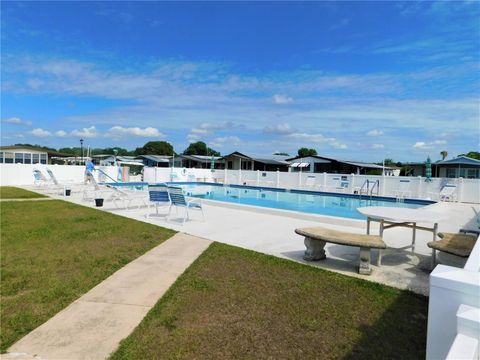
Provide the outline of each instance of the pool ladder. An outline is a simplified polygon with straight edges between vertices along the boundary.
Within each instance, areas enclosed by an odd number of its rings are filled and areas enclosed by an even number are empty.
[[[370,196],[370,198],[374,195],[379,195],[379,184],[380,184],[379,180],[368,180],[367,178],[359,190],[358,193],[360,200],[363,194],[364,195]]]

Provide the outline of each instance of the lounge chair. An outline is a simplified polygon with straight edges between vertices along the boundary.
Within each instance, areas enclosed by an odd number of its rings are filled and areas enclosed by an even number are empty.
[[[410,189],[411,181],[406,179],[401,179],[399,183],[399,185],[398,189],[394,191],[394,194],[397,199],[404,199],[412,196],[411,190]]]
[[[456,200],[457,190],[457,185],[448,183],[443,186],[439,192],[429,192],[429,195],[436,199],[440,201],[454,201]]]
[[[171,203],[167,185],[165,184],[162,184],[158,185],[149,185],[148,187],[149,197],[149,201],[156,206],[156,215],[159,215],[158,208],[159,206],[163,206],[170,205]],[[150,217],[150,214],[147,214],[146,217]]]
[[[446,261],[452,262],[453,261],[463,267],[465,259],[469,257],[479,235],[470,235],[465,233],[461,234],[447,233],[439,233],[438,235],[442,240],[428,242],[426,245],[432,249],[432,270],[436,264],[436,251],[442,252],[448,254],[449,254],[449,259]],[[451,257],[450,255],[453,255],[457,258],[456,259]],[[463,261],[459,260],[459,258],[463,258]]]
[[[132,202],[136,200],[140,200],[138,206],[139,210],[142,204],[148,207],[148,205],[146,202],[146,196],[142,193],[135,191],[130,191],[122,189],[112,185],[105,185],[112,190],[110,197],[108,199],[113,201],[114,205],[120,209],[119,202],[122,202],[125,209],[129,209]]]
[[[40,170],[36,169],[34,170],[33,171],[34,181],[34,185],[39,187],[41,186],[45,186],[50,184],[50,181],[42,174]]]
[[[189,214],[188,209],[192,209],[201,211],[203,220],[205,220],[203,209],[200,200],[196,201],[190,201],[185,198],[183,191],[180,187],[173,187],[169,186],[168,190],[171,202],[167,218],[170,215],[172,207],[175,206],[178,212],[178,207],[182,207],[185,208],[185,212],[182,223],[183,225],[188,218],[189,220]]]

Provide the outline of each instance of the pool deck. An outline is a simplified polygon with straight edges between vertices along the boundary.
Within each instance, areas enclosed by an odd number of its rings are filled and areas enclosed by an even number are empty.
[[[330,244],[325,247],[327,260],[309,262],[302,259],[305,248],[302,237],[294,233],[295,229],[301,227],[322,226],[341,231],[364,234],[366,230],[366,221],[306,214],[302,213],[208,201],[203,202],[206,221],[201,221],[201,214],[197,211],[191,211],[191,220],[182,225],[180,216],[183,216],[183,209],[179,209],[179,216],[173,211],[167,222],[165,215],[169,207],[160,208],[160,216],[145,216],[154,212],[154,208],[136,207],[141,201],[132,201],[130,210],[116,208],[113,202],[106,201],[103,207],[99,209],[141,221],[172,229],[199,237],[244,248],[349,275],[367,280],[381,283],[402,289],[406,289],[422,294],[428,295],[431,250],[425,244],[433,238],[430,232],[418,231],[415,252],[410,249],[396,250],[388,250],[384,253],[381,267],[376,267],[377,251],[373,251],[372,265],[373,271],[370,276],[358,275],[359,248]],[[479,204],[449,203],[437,203],[426,207],[431,211],[443,214],[447,220],[439,224],[439,231],[455,232],[464,227],[472,227],[476,211],[480,211]],[[412,230],[405,228],[395,228],[384,231],[384,240],[390,248],[401,248],[410,245]],[[73,191],[70,197],[57,196],[58,198],[94,208],[94,201],[82,201],[80,192]],[[372,234],[378,233],[378,226],[374,223],[372,227]],[[29,187],[29,190],[43,191]]]

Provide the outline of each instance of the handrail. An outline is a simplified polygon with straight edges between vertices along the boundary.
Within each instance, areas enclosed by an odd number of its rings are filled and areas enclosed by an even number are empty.
[[[102,170],[100,169],[95,169],[100,172],[113,181],[113,182],[118,183],[119,183],[119,182],[111,177],[106,173]]]
[[[376,194],[378,197],[379,191],[379,180],[374,180],[374,181],[367,179],[366,179],[360,189],[358,193],[360,199],[365,187],[366,187],[365,195],[373,196],[373,192],[375,189],[376,187]],[[370,185],[370,184],[372,184],[371,188]]]

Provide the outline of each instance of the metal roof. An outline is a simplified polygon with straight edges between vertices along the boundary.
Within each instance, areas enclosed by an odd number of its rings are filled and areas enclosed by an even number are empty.
[[[211,161],[212,160],[212,156],[202,155],[179,155],[178,157],[194,161],[207,163]],[[217,156],[213,156],[214,161],[216,161],[223,158]]]
[[[439,165],[467,165],[471,166],[480,167],[480,160],[475,159],[465,156],[460,156],[454,159],[440,161],[435,164]]]
[[[285,161],[274,159],[268,159],[256,158],[252,158],[255,162],[259,162],[264,164],[279,165],[289,165],[289,163]]]
[[[159,163],[169,163],[169,160],[170,156],[154,155],[139,155],[141,156],[137,156],[136,159],[143,158],[144,158],[151,161]]]

